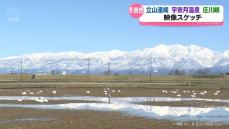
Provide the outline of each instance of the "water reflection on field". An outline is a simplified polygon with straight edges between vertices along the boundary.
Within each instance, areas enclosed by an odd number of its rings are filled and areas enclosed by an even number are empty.
[[[61,96],[51,97],[39,96],[41,97],[33,96],[0,96],[0,101],[5,101],[8,103],[0,104],[0,108],[27,108],[44,109],[48,109],[53,110],[51,109],[72,110],[85,110],[108,111],[115,111],[129,114],[130,115],[134,115],[141,116],[149,118],[158,119],[170,120],[175,121],[187,121],[210,122],[219,122],[225,124],[229,124],[229,107],[225,106],[209,107],[204,108],[200,107],[183,107],[161,106],[155,106],[139,104],[142,102],[149,102],[147,101],[156,102],[175,102],[180,101],[184,102],[191,101],[201,101],[216,102],[220,102],[229,103],[229,100],[213,99],[189,98],[181,98],[159,97],[114,97],[110,98],[110,104],[107,97],[83,96]],[[48,101],[60,101],[58,100],[66,101],[73,100],[77,100],[90,101],[90,103],[74,103],[56,104],[52,104]],[[26,101],[33,101],[38,102],[31,104],[22,104]],[[20,103],[13,104],[12,101],[19,101],[20,99]],[[46,101],[39,101],[41,100],[48,100]]]

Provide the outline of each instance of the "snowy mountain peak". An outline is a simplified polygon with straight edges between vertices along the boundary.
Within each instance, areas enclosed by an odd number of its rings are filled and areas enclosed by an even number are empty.
[[[211,50],[207,48],[202,47],[195,45],[184,45],[178,44],[170,45],[160,44],[156,46],[151,48],[146,48],[143,50],[127,51],[113,50],[105,52],[101,51],[86,53],[78,52],[74,51],[54,53],[50,52],[30,54],[19,56],[0,58],[0,72],[10,72],[18,70],[21,59],[23,60],[23,66],[28,70],[39,72],[48,72],[53,69],[58,70],[81,71],[85,70],[87,67],[85,59],[90,59],[91,67],[95,71],[99,71],[103,70],[107,68],[107,66],[103,66],[109,62],[113,70],[120,71],[124,69],[141,70],[146,70],[149,66],[149,60],[146,59],[151,59],[152,64],[150,65],[155,69],[173,69],[177,68],[187,70],[203,68],[211,68],[225,66],[229,65],[229,50],[222,53]]]

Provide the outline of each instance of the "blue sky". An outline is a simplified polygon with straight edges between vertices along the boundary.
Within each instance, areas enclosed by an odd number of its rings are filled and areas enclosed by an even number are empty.
[[[229,43],[226,37],[229,33],[229,10],[229,0],[0,0],[0,57],[10,56],[41,52],[52,52],[69,51],[73,50],[82,52],[103,51],[116,49],[120,50],[129,51],[151,47],[161,43],[166,44],[194,44],[198,45],[222,52],[223,51],[229,49]],[[219,4],[224,6],[224,26],[208,27],[148,27],[140,26],[137,20],[128,15],[128,6],[134,2],[145,4]]]

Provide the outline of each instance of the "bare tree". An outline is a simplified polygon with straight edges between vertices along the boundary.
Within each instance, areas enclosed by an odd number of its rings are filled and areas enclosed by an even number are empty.
[[[209,70],[206,68],[202,69],[198,69],[195,73],[199,75],[208,75],[209,74]]]
[[[172,70],[167,74],[172,75],[185,75],[185,71],[177,69],[173,70]]]

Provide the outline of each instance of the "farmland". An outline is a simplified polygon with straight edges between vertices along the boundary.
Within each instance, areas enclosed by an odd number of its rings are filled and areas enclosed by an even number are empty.
[[[169,129],[196,128],[211,129],[215,128],[224,129],[228,128],[229,88],[229,76],[183,76],[185,75],[177,76],[172,75],[168,76],[152,76],[151,79],[147,76],[143,75],[111,75],[107,76],[103,75],[65,75],[37,75],[35,79],[31,79],[32,75],[0,75],[0,111],[1,115],[0,120],[0,128],[13,128],[17,129],[22,128],[24,129],[29,128],[35,129],[40,128],[48,128],[73,129],[77,128],[112,129],[140,129],[158,128]],[[106,91],[110,94],[111,98],[107,97]]]

